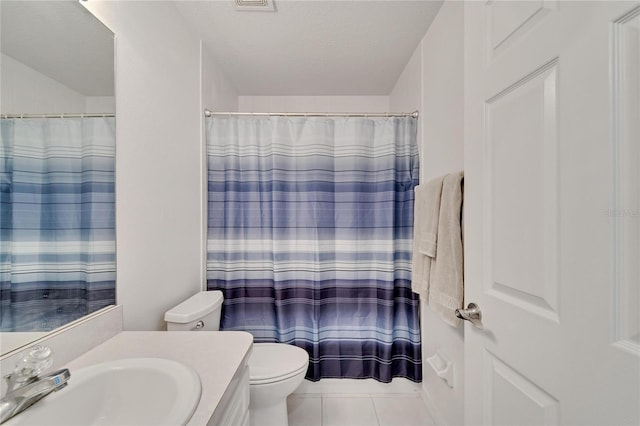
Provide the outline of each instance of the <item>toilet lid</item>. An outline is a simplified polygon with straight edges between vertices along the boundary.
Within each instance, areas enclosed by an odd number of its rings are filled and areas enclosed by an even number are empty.
[[[299,374],[301,370],[307,371],[309,357],[306,351],[302,349],[292,345],[281,343],[257,343],[253,345],[253,350],[249,359],[250,375],[250,382],[254,384],[283,380],[295,375]]]

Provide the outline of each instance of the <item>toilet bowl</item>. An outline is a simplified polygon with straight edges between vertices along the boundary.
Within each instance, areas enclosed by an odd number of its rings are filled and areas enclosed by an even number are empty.
[[[309,359],[307,352],[300,348],[291,345],[280,343],[255,343],[249,359],[250,379],[250,424],[256,426],[288,426],[286,399],[302,383],[308,367]],[[165,319],[168,331],[218,331],[223,297],[221,291],[207,291],[198,293],[165,313]]]
[[[249,360],[250,374],[250,421],[252,425],[271,426],[288,424],[286,398],[298,388],[304,379],[308,366],[309,358],[307,352],[295,346],[277,343],[258,343],[253,345],[253,352]]]

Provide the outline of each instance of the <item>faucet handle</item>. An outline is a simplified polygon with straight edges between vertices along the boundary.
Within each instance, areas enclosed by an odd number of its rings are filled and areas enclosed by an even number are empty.
[[[12,374],[7,379],[14,382],[22,383],[30,380],[36,377],[44,371],[48,369],[53,363],[53,352],[49,347],[41,345],[36,345],[23,354],[22,355],[16,364]]]

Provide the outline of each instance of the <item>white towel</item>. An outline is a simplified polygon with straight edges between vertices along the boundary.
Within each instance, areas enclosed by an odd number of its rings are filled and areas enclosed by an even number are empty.
[[[428,299],[429,290],[429,284],[431,264],[436,254],[438,225],[441,194],[444,175],[429,181],[424,185],[420,185],[415,188],[414,217],[414,234],[412,264],[412,291],[419,294],[421,298]]]
[[[429,290],[429,304],[435,312],[439,313],[445,322],[455,327],[460,326],[461,320],[455,316],[455,309],[463,307],[464,288],[463,283],[463,254],[461,220],[462,198],[462,186],[463,172],[445,175],[442,188],[437,237],[438,242],[435,260],[431,263]]]

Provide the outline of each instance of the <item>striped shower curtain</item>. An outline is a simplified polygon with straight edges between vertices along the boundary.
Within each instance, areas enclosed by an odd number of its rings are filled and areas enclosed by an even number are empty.
[[[114,185],[115,151],[115,118],[48,118],[0,119],[0,331],[48,331],[115,302],[115,200]]]
[[[416,139],[416,120],[412,118],[304,118],[276,117],[266,118],[212,117],[207,119],[208,166],[208,233],[207,278],[209,290],[222,289],[225,298],[221,326],[223,330],[244,330],[252,333],[256,342],[280,342],[294,344],[308,351],[311,363],[306,377],[314,381],[323,378],[374,378],[385,383],[398,376],[421,382],[421,360],[418,299],[411,291],[410,282],[414,189],[418,182],[418,153]]]

